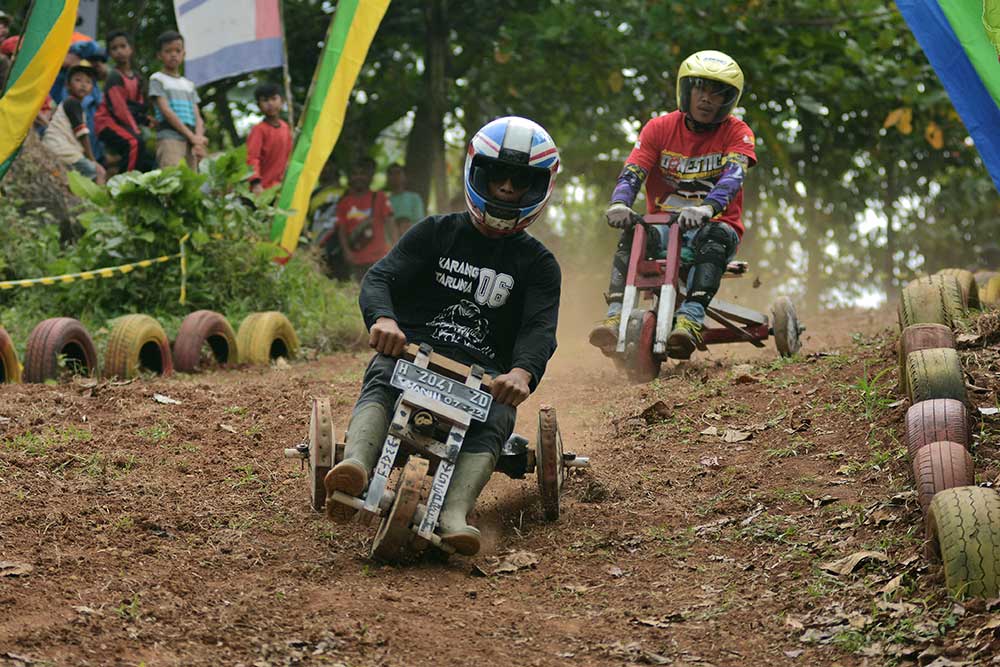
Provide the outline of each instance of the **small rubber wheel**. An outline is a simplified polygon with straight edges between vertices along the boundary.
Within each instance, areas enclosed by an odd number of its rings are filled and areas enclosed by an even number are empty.
[[[968,413],[963,403],[953,399],[934,399],[917,402],[908,409],[905,418],[905,436],[908,454],[911,462],[921,448],[938,441],[956,442],[967,448],[970,442]]]
[[[936,348],[913,352],[907,355],[907,383],[911,404],[933,399],[954,399],[964,403],[967,397],[963,370],[956,350],[947,348]]]
[[[902,332],[897,346],[898,352],[899,376],[900,389],[903,393],[907,392],[905,367],[906,355],[910,352],[927,349],[939,348],[955,348],[955,339],[953,331],[947,326],[940,324],[923,323],[908,326]]]
[[[173,345],[174,366],[177,371],[191,373],[211,365],[226,366],[236,362],[239,358],[235,332],[224,316],[219,313],[208,310],[199,310],[185,316]],[[203,350],[207,344],[209,350],[203,356]]]
[[[117,318],[109,335],[104,367],[104,376],[108,378],[115,377],[122,379],[129,379],[137,376],[140,370],[145,370],[164,376],[170,375],[173,371],[172,354],[166,334],[158,321],[148,315],[134,314]]]
[[[4,328],[0,327],[0,383],[17,383],[21,382],[22,370],[12,339]]]
[[[539,410],[537,440],[537,475],[544,517],[548,521],[556,521],[560,515],[560,493],[564,477],[563,450],[561,436],[558,426],[555,408],[544,404]]]
[[[954,442],[940,441],[921,447],[913,459],[912,468],[920,505],[925,514],[935,494],[946,489],[974,485],[974,469],[972,459],[964,445]]]
[[[942,276],[954,276],[958,282],[963,296],[964,305],[968,308],[980,308],[978,286],[974,274],[970,271],[958,268],[947,268],[939,271],[933,275]]]
[[[629,378],[635,383],[647,383],[657,378],[660,372],[661,362],[653,353],[656,324],[656,314],[651,311],[645,311],[638,323],[638,331],[635,337],[635,347],[630,351],[626,368]]]
[[[773,303],[771,309],[771,316],[772,328],[776,347],[781,357],[792,357],[801,350],[800,331],[800,324],[792,301],[786,296],[781,296]]]
[[[292,325],[285,315],[277,311],[270,311],[249,314],[242,322],[237,333],[237,345],[241,362],[264,365],[280,357],[288,359],[294,358],[299,348],[299,341]]]
[[[335,430],[333,425],[330,402],[328,397],[312,398],[309,432],[309,477],[311,505],[314,511],[323,513],[326,501],[326,491],[324,483],[325,476],[334,465],[334,453],[335,449],[334,436]]]
[[[939,323],[954,329],[958,325],[964,322],[968,315],[958,280],[954,276],[940,275],[924,277],[912,281],[903,288],[898,308],[898,317],[901,330],[913,324],[924,323]]]
[[[934,496],[928,511],[928,549],[930,557],[943,563],[946,586],[954,596],[995,598],[1000,592],[1000,497],[995,490],[972,486],[945,489]]]
[[[991,277],[980,292],[980,300],[983,305],[993,308],[1000,307],[1000,276]]]
[[[974,278],[981,291],[991,279],[999,274],[995,271],[979,271],[974,274]]]
[[[75,318],[59,317],[44,320],[35,327],[29,337],[25,354],[24,377],[25,382],[40,383],[49,380],[58,380],[62,373],[91,377],[97,374],[98,356],[91,337],[83,325]]]
[[[429,464],[428,460],[412,456],[403,468],[391,509],[386,517],[381,522],[372,545],[371,556],[379,560],[392,563],[401,561],[407,554],[409,545],[414,542],[415,532],[411,529],[416,511],[422,497]]]

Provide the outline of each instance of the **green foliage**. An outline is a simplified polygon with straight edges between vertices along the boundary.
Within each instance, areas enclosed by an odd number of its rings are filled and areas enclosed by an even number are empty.
[[[178,254],[184,237],[187,260],[187,304],[180,304],[181,265],[178,259],[110,278],[7,292],[10,298],[0,309],[0,319],[22,345],[33,326],[43,318],[65,315],[79,318],[94,331],[107,320],[135,311],[154,315],[172,334],[185,314],[201,308],[224,312],[236,327],[248,312],[279,309],[288,315],[306,346],[329,350],[356,339],[361,328],[353,288],[325,279],[315,258],[305,249],[283,267],[272,261],[282,251],[269,241],[273,191],[255,197],[248,189],[244,149],[236,149],[206,163],[199,174],[182,165],[144,173],[132,172],[113,177],[105,187],[72,176],[71,187],[85,203],[78,217],[84,235],[73,245],[60,247],[58,229],[41,217],[19,216],[14,205],[0,201],[0,275],[7,279],[59,275]]]

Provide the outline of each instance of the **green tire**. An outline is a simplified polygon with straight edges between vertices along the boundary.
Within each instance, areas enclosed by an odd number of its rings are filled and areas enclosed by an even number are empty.
[[[982,305],[987,307],[996,308],[1000,307],[1000,276],[992,276],[986,283],[980,293],[980,300]]]
[[[906,356],[906,382],[911,404],[934,399],[954,399],[965,403],[967,399],[964,374],[957,351],[948,347],[913,351]]]
[[[954,268],[946,268],[937,272],[934,276],[954,276],[958,282],[963,295],[964,304],[969,308],[979,308],[980,304],[978,286],[974,274],[970,271],[964,269]]]
[[[953,329],[964,323],[968,315],[960,284],[954,276],[945,275],[920,278],[911,282],[903,288],[898,308],[900,330],[917,323],[935,323],[945,325]]]
[[[1000,497],[995,490],[971,486],[966,486],[943,490],[934,495],[928,511],[928,544],[931,557],[942,561],[947,589],[957,597],[977,597],[996,598],[1000,592]]]

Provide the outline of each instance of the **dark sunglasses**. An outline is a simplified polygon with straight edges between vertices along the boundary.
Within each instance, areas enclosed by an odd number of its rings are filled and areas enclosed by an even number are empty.
[[[488,182],[499,183],[510,181],[514,188],[521,189],[529,187],[532,182],[532,174],[526,170],[522,168],[497,162],[488,165],[487,172]]]

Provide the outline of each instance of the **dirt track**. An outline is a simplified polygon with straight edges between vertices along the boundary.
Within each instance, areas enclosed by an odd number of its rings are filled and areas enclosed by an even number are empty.
[[[304,473],[280,451],[304,437],[309,396],[329,394],[341,424],[350,410],[367,354],[345,354],[280,369],[247,369],[118,385],[3,386],[0,413],[0,613],[0,665],[771,665],[885,664],[953,643],[959,618],[921,558],[919,517],[899,443],[901,405],[867,418],[853,383],[893,363],[891,346],[880,337],[888,315],[840,313],[812,321],[802,361],[785,365],[746,346],[669,370],[647,387],[626,385],[599,354],[575,344],[581,323],[563,322],[562,345],[540,390],[520,412],[519,431],[533,437],[535,410],[542,401],[556,405],[567,448],[592,457],[593,470],[570,479],[559,523],[540,522],[533,484],[495,477],[483,498],[478,522],[487,536],[487,550],[475,559],[427,560],[403,568],[374,565],[365,558],[371,529],[330,524],[308,509]],[[887,561],[863,561],[853,573],[836,575],[818,565],[865,549],[884,553]],[[534,565],[507,574],[494,572],[515,551]],[[738,384],[731,371],[746,358],[753,364]],[[901,589],[886,596],[877,591],[903,574]],[[182,401],[178,406],[156,403],[154,392]],[[13,577],[11,563],[32,568]],[[890,371],[881,396],[895,383]],[[640,415],[659,400],[663,407]]]

